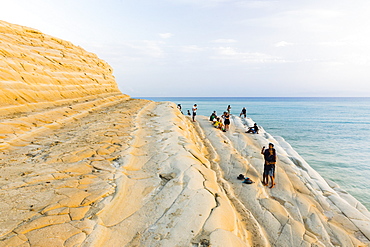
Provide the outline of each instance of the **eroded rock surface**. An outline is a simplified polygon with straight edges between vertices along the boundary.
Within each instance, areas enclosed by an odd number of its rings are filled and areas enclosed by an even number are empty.
[[[91,112],[88,116],[37,136],[27,145],[1,155],[2,162],[0,184],[1,211],[0,216],[1,241],[0,246],[369,246],[369,212],[358,202],[344,193],[338,186],[328,184],[297,155],[291,147],[282,140],[278,141],[262,130],[260,135],[246,134],[244,125],[238,117],[233,118],[231,131],[225,133],[213,128],[206,118],[199,117],[196,125],[180,113],[172,103],[158,103],[142,100],[126,100],[109,107]],[[275,142],[279,157],[276,188],[271,189],[260,184],[263,163],[259,148],[269,142]],[[252,184],[244,184],[236,178],[241,172],[256,182]]]
[[[44,34],[37,30],[0,21],[0,89],[0,113],[5,113],[18,112],[23,110],[28,111],[35,107],[40,107],[42,102],[46,107],[58,104],[66,104],[65,99],[77,99],[89,96],[96,96],[100,94],[106,94],[119,93],[116,83],[112,74],[112,68],[104,61],[100,59],[94,54],[86,51],[81,48],[63,40]],[[52,104],[47,104],[47,102],[52,102]]]
[[[119,90],[112,74],[112,68],[104,61],[100,59],[94,54],[86,51],[68,42],[42,33],[37,30],[0,21],[0,130],[0,149],[24,145],[24,141],[42,132],[46,129],[58,128],[65,123],[72,121],[86,115],[92,110],[109,105],[121,99],[127,99],[128,95],[123,95]]]
[[[215,129],[205,117],[199,116],[196,124],[180,113],[174,103],[131,99],[118,91],[109,66],[95,56],[67,42],[42,34],[35,30],[0,22],[0,54],[2,58],[0,108],[0,246],[54,246],[58,247],[97,246],[189,246],[193,247],[220,246],[370,246],[370,212],[356,200],[332,182],[326,181],[315,171],[281,138],[274,138],[263,130],[257,135],[246,134],[245,129],[253,120],[232,117],[231,130],[225,133]],[[271,189],[261,185],[263,162],[260,149],[270,142],[275,144],[278,155],[276,187]],[[236,177],[242,172],[256,183],[244,184]]]

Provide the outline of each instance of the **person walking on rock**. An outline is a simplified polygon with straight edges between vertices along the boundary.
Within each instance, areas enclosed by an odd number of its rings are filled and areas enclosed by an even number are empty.
[[[244,106],[240,114],[240,118],[243,114],[244,118],[246,118],[247,111],[245,107]]]
[[[264,186],[268,186],[269,182],[269,176],[271,180],[271,184],[270,188],[273,188],[275,185],[275,180],[274,182],[275,176],[276,154],[276,150],[274,148],[274,144],[270,143],[269,144],[269,148],[267,149],[266,150],[264,146],[262,149],[261,154],[264,155],[264,159],[265,161],[264,165],[263,180],[262,182]]]
[[[194,104],[193,108],[192,109],[192,118],[193,122],[195,122],[195,118],[197,109],[197,104]]]

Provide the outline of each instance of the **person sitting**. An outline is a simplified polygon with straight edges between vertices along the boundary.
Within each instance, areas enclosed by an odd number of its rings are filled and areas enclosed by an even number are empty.
[[[221,129],[222,131],[223,127],[223,124],[219,117],[217,117],[215,122],[214,122],[213,126],[217,128],[217,129]]]
[[[216,111],[212,111],[214,112],[212,113],[209,120],[212,121],[216,118],[217,118]]]
[[[258,134],[259,130],[259,129],[256,123],[255,122],[253,127],[249,127],[248,131],[245,133],[249,133]]]

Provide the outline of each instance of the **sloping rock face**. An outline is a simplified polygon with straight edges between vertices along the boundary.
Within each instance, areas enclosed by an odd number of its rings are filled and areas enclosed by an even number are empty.
[[[6,92],[1,94],[0,145],[0,247],[19,246],[65,247],[120,246],[180,247],[295,246],[370,246],[370,212],[356,200],[332,182],[327,182],[316,172],[282,138],[274,138],[262,129],[258,135],[245,134],[246,127],[253,123],[251,119],[242,119],[232,116],[230,131],[225,133],[213,127],[206,117],[199,116],[196,123],[180,113],[173,103],[131,99],[118,91],[108,65],[91,54],[66,42],[43,35],[36,31],[2,22],[1,47],[4,57],[1,84]],[[260,150],[270,142],[274,142],[278,157],[275,189],[262,186],[263,159]],[[241,172],[255,182],[246,185],[236,178]]]
[[[105,62],[92,53],[87,52],[81,48],[68,42],[42,33],[34,29],[11,24],[0,21],[0,109],[0,114],[23,111],[28,111],[33,103],[38,103],[53,102],[54,106],[59,101],[69,99],[77,99],[93,95],[119,93],[116,83],[112,74],[112,68]]]
[[[237,117],[233,118],[230,131],[225,133],[214,128],[206,118],[200,116],[195,124],[187,117],[182,115],[173,103],[164,102],[160,103],[132,99],[95,111],[79,120],[35,136],[29,144],[0,155],[2,162],[0,184],[0,246],[159,246],[221,247],[228,246],[369,246],[370,214],[361,204],[334,184],[328,184],[311,168],[282,140],[274,139],[262,129],[259,135],[246,134],[243,122]],[[263,164],[260,148],[270,142],[274,142],[278,153],[276,187],[271,189],[261,184]],[[236,177],[242,172],[256,183],[244,184]]]
[[[104,61],[100,59],[94,54],[86,51],[68,42],[42,33],[37,30],[0,21],[0,127],[1,131],[0,138],[0,149],[23,145],[22,141],[35,135],[47,128],[55,128],[63,124],[88,114],[89,110],[105,106],[117,101],[128,99],[128,95],[123,95],[119,90],[112,74],[112,68]]]

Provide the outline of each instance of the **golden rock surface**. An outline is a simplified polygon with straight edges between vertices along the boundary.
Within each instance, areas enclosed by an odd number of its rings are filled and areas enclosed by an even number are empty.
[[[206,117],[198,116],[195,123],[179,112],[174,103],[132,99],[120,93],[115,83],[109,66],[94,55],[67,42],[43,34],[36,30],[0,22],[0,53],[3,57],[0,75],[0,200],[0,247],[30,247],[151,246],[180,247],[293,246],[370,246],[370,213],[364,206],[334,183],[325,180],[315,171],[281,138],[274,138],[261,128],[259,135],[245,134],[245,128],[252,125],[252,120],[232,116],[230,131],[224,132],[214,128]],[[275,188],[271,189],[262,185],[263,158],[259,151],[270,142],[274,142],[278,156]],[[241,172],[255,182],[246,185],[236,178]]]

